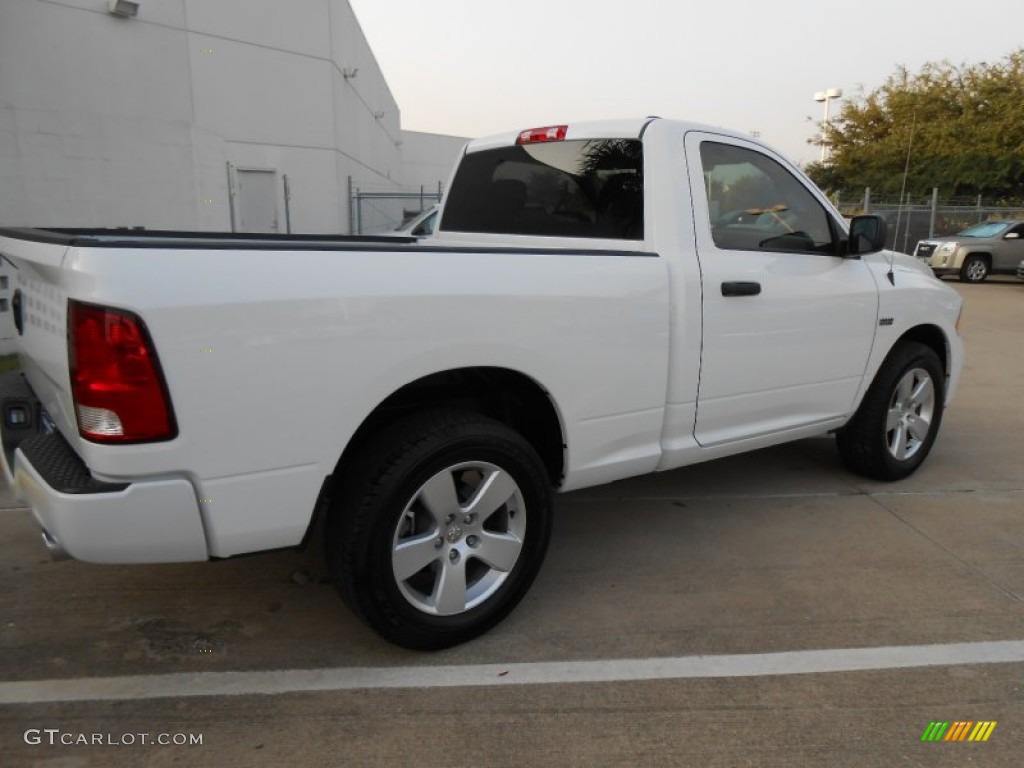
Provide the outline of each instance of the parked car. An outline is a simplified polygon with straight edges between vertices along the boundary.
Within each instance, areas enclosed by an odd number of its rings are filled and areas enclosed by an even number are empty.
[[[394,644],[423,649],[451,646],[491,629],[520,601],[539,571],[552,530],[553,494],[813,436],[835,434],[840,457],[851,470],[882,481],[907,477],[927,458],[961,374],[960,296],[911,256],[884,250],[885,221],[875,216],[855,216],[848,227],[821,191],[792,163],[744,133],[652,118],[538,128],[472,141],[461,156],[429,247],[399,239],[86,230],[0,230],[0,254],[18,273],[11,309],[24,373],[0,377],[0,461],[17,494],[31,507],[51,551],[101,563],[192,562],[299,545],[322,529],[329,575],[354,613]]]
[[[382,234],[395,237],[424,237],[432,235],[436,231],[438,213],[441,205],[434,205],[417,215],[394,230]]]
[[[982,282],[991,274],[1013,274],[1024,257],[1024,221],[1014,220],[992,220],[980,223],[947,238],[941,238],[919,241],[914,255],[929,266],[938,277],[954,274],[963,282]]]
[[[1018,266],[1017,271],[1017,278],[1024,280],[1024,260],[1022,260]]]

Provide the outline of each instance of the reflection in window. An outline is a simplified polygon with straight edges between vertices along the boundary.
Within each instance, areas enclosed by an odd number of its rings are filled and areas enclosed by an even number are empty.
[[[836,253],[836,248],[827,213],[805,186],[792,174],[774,160],[758,152],[736,146],[704,141],[700,150],[707,195],[711,231],[716,247],[731,250],[757,250]]]
[[[643,175],[641,141],[623,140],[572,140],[512,146],[470,153],[463,158],[453,182],[445,209],[442,229],[449,231],[639,240],[643,238]]]

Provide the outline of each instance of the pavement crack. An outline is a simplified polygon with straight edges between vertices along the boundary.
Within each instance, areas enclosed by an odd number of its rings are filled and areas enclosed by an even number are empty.
[[[1024,494],[1024,488],[1010,488],[1008,489],[955,489],[896,491],[861,490],[817,492],[787,492],[766,494],[762,493],[744,494],[740,493],[698,494],[661,494],[653,495],[625,494],[612,496],[592,495],[584,495],[581,490],[561,499],[563,503],[604,501],[620,503],[630,501],[663,502],[692,502],[696,501],[816,499],[851,498],[865,497],[875,499],[885,497],[898,497],[965,496],[983,494]]]
[[[902,524],[959,563],[971,572],[978,576],[1015,602],[1024,603],[1024,597],[1005,585],[996,580],[983,570],[966,560],[948,547],[916,526],[898,512],[883,502],[879,495],[870,494],[873,502],[882,509]]]

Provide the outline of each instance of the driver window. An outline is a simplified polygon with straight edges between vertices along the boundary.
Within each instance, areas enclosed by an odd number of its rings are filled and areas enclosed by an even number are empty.
[[[833,254],[837,252],[827,213],[805,186],[779,163],[758,152],[737,146],[704,141],[700,148],[713,241],[718,248],[730,250],[758,250],[792,252],[815,252]]]

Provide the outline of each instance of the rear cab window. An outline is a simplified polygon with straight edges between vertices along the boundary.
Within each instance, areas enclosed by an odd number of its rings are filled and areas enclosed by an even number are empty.
[[[641,141],[636,139],[596,139],[555,141],[486,149],[466,154],[461,161],[448,194],[440,229],[453,232],[638,240],[644,237],[643,202],[643,158]]]

